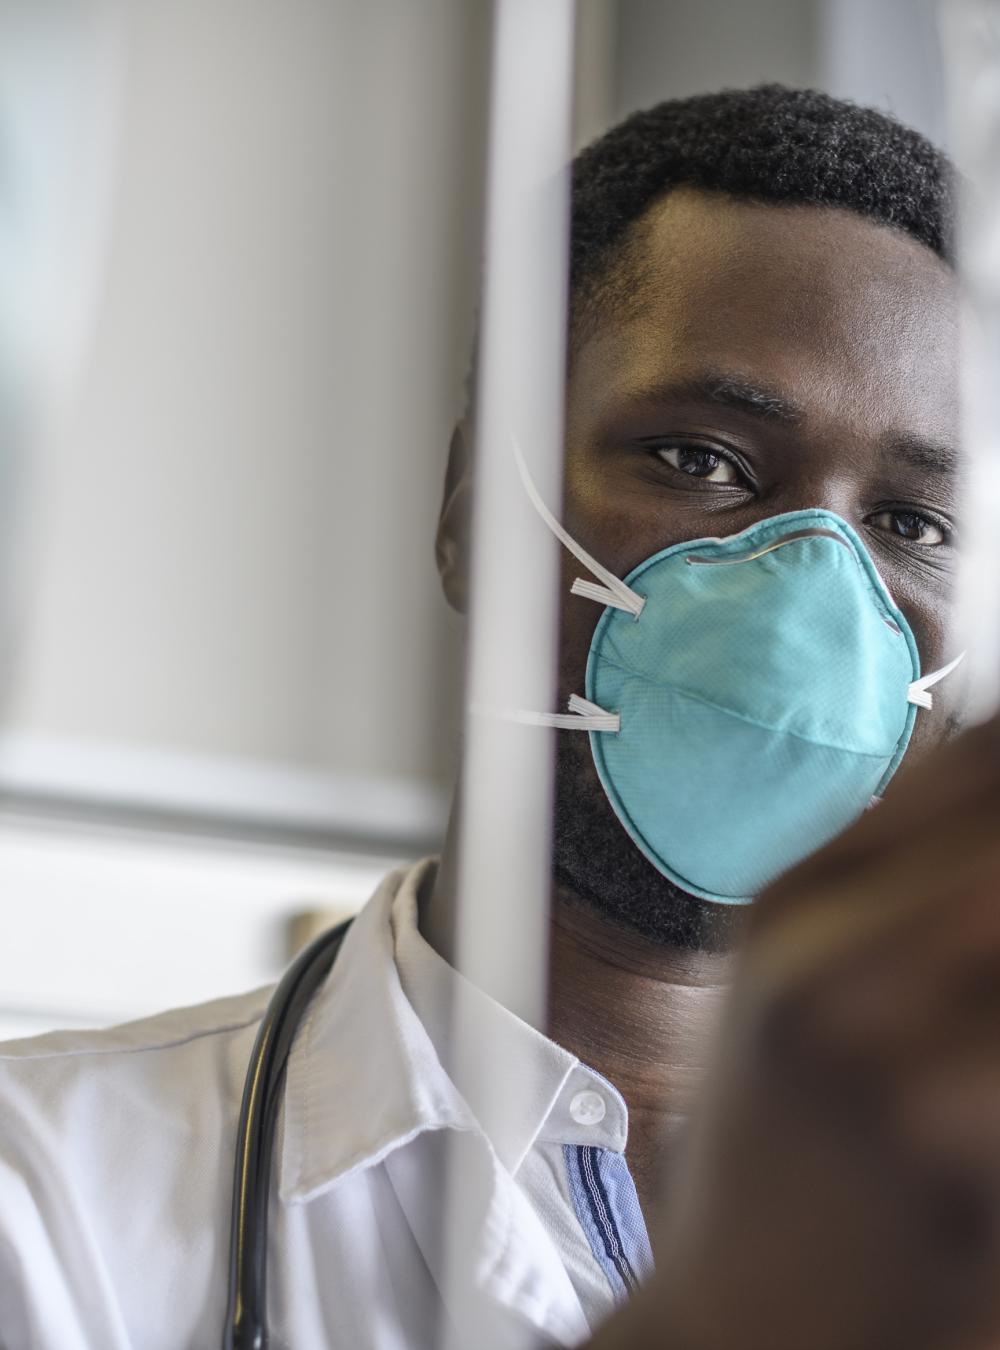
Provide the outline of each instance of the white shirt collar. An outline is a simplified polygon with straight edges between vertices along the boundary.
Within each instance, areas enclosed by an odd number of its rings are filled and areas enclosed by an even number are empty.
[[[417,897],[435,864],[430,861],[390,874],[351,927],[333,969],[305,1017],[289,1056],[279,1179],[280,1196],[287,1201],[308,1199],[353,1170],[370,1166],[424,1130],[447,1128],[479,1131],[486,1136],[500,1164],[513,1175],[536,1138],[624,1149],[627,1131],[627,1108],[614,1088],[571,1055],[463,979],[424,941],[417,928]],[[448,1028],[454,999],[461,999],[461,1013],[483,1027],[485,1042],[504,1058],[497,1070],[520,1089],[499,1112],[482,1090],[482,1075],[462,1076],[454,1062]],[[598,1126],[578,1123],[571,1106],[581,1093],[597,1088],[607,1110]]]

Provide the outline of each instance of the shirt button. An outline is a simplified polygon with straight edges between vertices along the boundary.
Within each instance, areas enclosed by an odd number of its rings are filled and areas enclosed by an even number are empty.
[[[583,1090],[576,1093],[570,1101],[569,1108],[572,1119],[577,1123],[583,1125],[596,1125],[604,1119],[606,1112],[606,1104],[602,1096],[592,1090]]]

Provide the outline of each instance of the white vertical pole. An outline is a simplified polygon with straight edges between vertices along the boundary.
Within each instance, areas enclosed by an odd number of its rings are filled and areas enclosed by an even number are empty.
[[[996,0],[950,0],[940,10],[950,121],[956,161],[966,180],[962,190],[959,253],[964,295],[963,336],[963,437],[969,477],[964,495],[964,538],[956,646],[968,648],[967,677],[972,716],[985,717],[1000,703],[1000,3]]]
[[[486,268],[476,403],[476,444],[470,640],[467,692],[459,877],[462,910],[457,949],[463,972],[493,989],[519,1015],[536,1022],[544,1012],[546,905],[550,868],[551,735],[537,729],[514,726],[489,714],[506,708],[549,710],[554,694],[557,640],[557,547],[529,506],[517,475],[511,442],[516,436],[541,494],[558,514],[560,507],[567,278],[568,168],[571,146],[572,0],[497,0],[486,216]]]
[[[569,175],[572,136],[573,0],[496,0],[485,233],[485,275],[476,394],[475,505],[458,878],[459,889],[458,964],[463,974],[521,1017],[542,1026],[546,999],[548,902],[551,868],[552,732],[505,722],[493,714],[505,709],[550,709],[555,691],[558,610],[556,545],[527,502],[516,471],[511,442],[516,437],[542,496],[559,513],[562,471]],[[469,1033],[460,1004],[455,1010],[456,1062],[477,1079],[476,1097],[495,1123],[523,1089],[483,1040],[481,1027]],[[446,1268],[454,1285],[467,1278],[471,1184],[455,1151],[445,1217]],[[477,1326],[477,1350],[510,1344],[510,1329]],[[445,1301],[462,1305],[467,1291],[452,1286]]]

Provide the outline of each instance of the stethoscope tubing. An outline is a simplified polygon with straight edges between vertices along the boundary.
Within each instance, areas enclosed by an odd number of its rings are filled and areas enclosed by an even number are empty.
[[[238,1126],[233,1183],[227,1305],[222,1350],[267,1350],[269,1342],[266,1310],[267,1232],[271,1166],[276,1124],[290,1047],[309,1001],[331,969],[351,919],[315,938],[288,967],[271,997],[256,1036],[245,1079]]]

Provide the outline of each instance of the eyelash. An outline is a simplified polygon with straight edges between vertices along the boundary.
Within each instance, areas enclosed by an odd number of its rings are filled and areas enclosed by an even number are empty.
[[[742,481],[743,486],[753,487],[752,476],[746,466],[731,452],[718,445],[680,438],[666,439],[649,445],[649,449],[658,460],[676,473],[683,474],[683,470],[669,464],[663,457],[663,452],[669,450],[701,452],[725,463],[737,474]],[[699,475],[692,474],[686,476],[698,479]]]
[[[684,450],[699,451],[727,464],[742,481],[742,486],[752,488],[753,484],[749,473],[737,457],[720,446],[702,442],[675,438],[650,445],[649,449],[659,462],[679,475],[685,471],[669,464],[662,453],[666,450]],[[911,516],[938,531],[942,537],[939,543],[922,546],[926,548],[938,548],[952,545],[954,541],[954,528],[943,518],[925,510],[906,505],[889,503],[880,505],[866,515],[864,523],[868,525],[879,516]],[[905,536],[894,531],[895,536],[902,544],[911,543],[920,546],[920,540],[907,540]],[[738,486],[735,484],[717,484],[718,487]],[[878,533],[885,534],[890,532],[882,528]],[[687,475],[698,479],[698,475]]]
[[[923,546],[929,548],[951,547],[954,543],[954,528],[945,520],[925,510],[897,504],[888,504],[879,506],[866,517],[866,524],[879,515],[902,516],[912,516],[939,531],[943,538],[938,544]],[[919,546],[920,541],[910,541],[901,535],[896,535],[901,543],[913,542]]]

